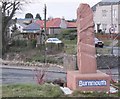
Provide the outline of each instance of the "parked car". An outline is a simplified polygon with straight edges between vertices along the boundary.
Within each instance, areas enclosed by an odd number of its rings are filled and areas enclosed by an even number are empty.
[[[58,44],[63,42],[57,38],[48,38],[46,41],[46,43],[53,43]]]
[[[105,43],[97,38],[94,38],[95,43],[95,47],[99,47],[103,48],[104,44]]]

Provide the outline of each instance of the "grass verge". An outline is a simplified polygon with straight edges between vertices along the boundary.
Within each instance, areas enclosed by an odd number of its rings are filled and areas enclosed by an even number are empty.
[[[2,97],[59,97],[63,95],[63,93],[60,89],[59,86],[55,85],[51,85],[51,84],[46,83],[42,85],[28,84],[21,84],[7,85],[3,85],[2,90]]]
[[[42,85],[32,84],[19,84],[7,85],[3,85],[2,88],[2,95],[3,99],[5,97],[19,97],[17,98],[22,97],[50,97],[55,98],[59,97],[58,98],[62,97],[66,98],[64,97],[94,97],[94,98],[95,99],[95,97],[104,97],[108,98],[109,97],[112,99],[111,97],[120,97],[120,91],[117,91],[119,92],[113,94],[109,94],[105,92],[84,92],[84,91],[82,92],[78,90],[76,90],[70,95],[64,95],[64,94],[61,89],[60,89],[58,85],[52,85],[48,83],[46,83]],[[114,86],[118,86],[119,89],[120,83],[119,83]]]

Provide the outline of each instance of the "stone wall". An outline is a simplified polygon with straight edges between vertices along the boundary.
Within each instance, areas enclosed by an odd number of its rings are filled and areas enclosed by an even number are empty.
[[[119,63],[119,61],[118,56],[106,55],[99,55],[101,56],[97,56],[97,69],[104,69],[118,67]],[[71,56],[73,55],[65,55],[63,61],[64,64],[63,64],[65,68],[65,69],[69,70],[73,70],[77,69],[76,62],[76,56],[75,55]]]
[[[75,70],[76,68],[76,56],[74,55],[69,55],[65,54],[63,60],[63,65],[65,70]]]
[[[97,67],[100,68],[106,68],[110,67],[111,68],[118,67],[119,62],[118,59],[120,57],[109,55],[100,55],[102,56],[98,56],[97,59]]]

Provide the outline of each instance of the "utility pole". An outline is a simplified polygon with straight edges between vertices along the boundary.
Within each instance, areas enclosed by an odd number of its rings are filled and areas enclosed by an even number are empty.
[[[45,37],[46,35],[46,14],[47,10],[46,5],[45,3],[44,14],[44,27]]]
[[[46,53],[47,50],[45,40],[46,42],[46,20],[47,8],[45,3],[44,10],[44,62],[46,65],[47,61],[47,51]]]

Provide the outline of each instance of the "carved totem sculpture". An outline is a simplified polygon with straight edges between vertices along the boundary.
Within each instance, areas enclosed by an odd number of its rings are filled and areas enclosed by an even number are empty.
[[[78,24],[77,29],[78,33],[77,36],[78,34],[77,38],[78,36],[77,41],[77,58],[78,66],[80,73],[96,73],[96,67],[97,67],[96,63],[96,59],[95,54],[96,54],[94,42],[94,29],[93,14],[92,9],[90,9],[89,5],[85,4],[81,4],[77,11],[77,26]]]
[[[71,70],[73,71],[68,70],[67,73],[67,87],[68,87],[73,90],[88,91],[109,91],[110,87],[110,76],[98,70],[97,71],[97,67],[96,56],[95,58],[96,53],[94,41],[94,29],[93,14],[92,10],[88,4],[80,4],[79,8],[77,10],[77,38],[78,36],[77,41],[78,39],[77,44],[77,62],[79,70]]]

